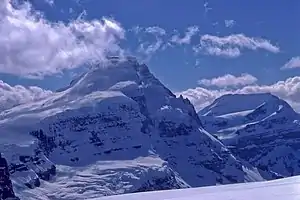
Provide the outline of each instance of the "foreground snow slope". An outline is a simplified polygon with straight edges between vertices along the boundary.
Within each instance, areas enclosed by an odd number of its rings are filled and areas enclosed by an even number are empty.
[[[272,200],[300,200],[300,176],[288,178],[265,182],[247,183],[218,186],[204,187],[200,188],[184,189],[168,191],[149,192],[143,193],[131,194],[116,196],[97,198],[99,199],[91,199],[94,200],[157,200],[197,200],[201,199],[210,200],[252,200],[259,199],[263,200],[267,199]]]

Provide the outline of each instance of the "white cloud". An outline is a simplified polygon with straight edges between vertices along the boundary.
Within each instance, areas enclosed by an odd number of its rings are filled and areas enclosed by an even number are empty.
[[[283,67],[280,68],[283,69],[287,69],[300,68],[300,57],[295,57],[291,58]]]
[[[235,76],[230,74],[228,74],[214,78],[210,79],[202,79],[198,81],[199,86],[200,85],[211,86],[223,87],[234,86],[234,87],[241,86],[250,85],[256,82],[257,80],[257,78],[249,74],[246,74],[246,73],[239,76]]]
[[[20,85],[12,86],[0,80],[0,112],[7,109],[11,108],[17,105],[26,103],[39,100],[44,98],[52,94],[52,91],[46,90],[43,89],[35,86],[25,87]]]
[[[202,47],[195,47],[193,48],[194,52],[199,53],[205,49],[205,52],[206,54],[218,56],[222,57],[233,58],[239,57],[241,54],[241,52],[239,48],[235,47],[231,47],[225,48],[214,46],[206,46],[204,49],[203,45]]]
[[[172,36],[171,41],[172,42],[178,44],[190,44],[191,40],[192,37],[199,32],[199,28],[196,26],[190,26],[192,27],[188,27],[184,37],[180,38],[181,37],[177,34]]]
[[[279,81],[273,84],[269,85],[254,85],[246,86],[240,89],[235,89],[227,90],[223,89],[217,90],[210,90],[202,87],[198,87],[177,93],[177,94],[181,94],[186,97],[190,99],[195,106],[198,111],[202,108],[213,102],[217,98],[225,94],[235,93],[240,94],[266,93],[271,93],[287,101],[296,111],[300,112],[300,76],[297,76],[288,78],[284,81]]]
[[[225,20],[224,23],[225,23],[225,27],[230,28],[231,28],[237,23],[233,20]]]
[[[197,88],[192,88],[184,91],[178,92],[177,91],[176,95],[183,95],[184,97],[189,99],[194,106],[196,110],[196,111],[200,111],[203,108],[207,106],[211,103],[217,98],[227,93],[220,90],[211,90],[201,87],[195,87]]]
[[[145,29],[140,26],[135,26],[133,27],[128,30],[130,32],[134,32],[132,33],[139,34],[140,33]]]
[[[80,19],[71,22],[67,24],[62,23],[52,23],[37,14],[33,9],[29,3],[18,6],[18,9],[12,6],[11,0],[2,0],[0,7],[0,73],[8,73],[22,76],[37,77],[59,73],[66,69],[75,68],[87,63],[96,63],[105,61],[107,54],[122,52],[118,44],[120,38],[124,38],[124,31],[120,25],[114,20],[103,18],[102,20],[84,21]]]
[[[193,48],[196,53],[200,53],[202,52],[206,54],[219,56],[223,56],[233,58],[237,57],[241,55],[241,51],[244,49],[256,50],[261,49],[274,53],[278,53],[280,51],[279,47],[275,46],[276,45],[271,44],[271,42],[265,39],[259,38],[251,38],[246,36],[242,34],[235,34],[227,36],[221,37],[206,34],[206,35],[201,36],[200,43],[199,45]]]
[[[206,34],[201,37],[201,41],[205,42],[209,42],[218,46],[222,46],[231,45],[236,46],[241,48],[245,48],[253,50],[262,49],[275,53],[279,53],[279,47],[275,46],[268,41],[268,40],[260,38],[252,38],[248,37],[243,34],[235,34],[223,37],[214,36]]]
[[[133,54],[138,57],[140,59],[145,61],[151,59],[153,55],[159,51],[164,50],[165,50],[167,46],[165,42],[165,38],[163,37],[168,33],[162,28],[157,26],[147,27],[136,26],[128,30],[136,35],[135,38],[137,39],[138,43],[138,44],[137,48],[133,50]],[[148,36],[152,36],[153,37],[148,37]]]
[[[163,28],[156,26],[152,27],[147,27],[145,30],[146,33],[150,33],[156,35],[165,35],[166,33],[166,32]]]
[[[148,42],[142,43],[140,44],[138,49],[138,53],[140,53],[147,56],[147,60],[148,59],[155,53],[159,50],[160,50],[163,44],[163,43],[162,39],[159,38],[158,37],[154,43],[146,43]]]
[[[151,34],[155,36],[162,36],[167,34],[166,30],[158,26],[144,27],[139,26],[135,26],[128,30],[134,32],[136,34],[141,34],[146,33]]]
[[[183,36],[181,38],[177,30],[174,30],[173,33],[168,32],[164,29],[158,26],[146,27],[136,26],[128,30],[133,33],[135,37],[134,37],[137,41],[137,47],[132,49],[133,55],[134,54],[142,60],[149,60],[151,57],[159,52],[162,52],[169,48],[173,48],[177,45],[190,44],[192,38],[195,34],[199,32],[199,28],[196,26],[191,26],[187,28]]]

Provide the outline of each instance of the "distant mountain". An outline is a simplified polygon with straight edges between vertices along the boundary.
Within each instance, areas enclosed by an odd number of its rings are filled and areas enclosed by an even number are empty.
[[[203,129],[199,118],[189,100],[176,96],[151,74],[147,66],[139,63],[131,57],[123,61],[113,57],[109,66],[97,67],[74,80],[69,86],[62,89],[46,99],[36,102],[15,107],[0,114],[0,128],[3,132],[0,138],[0,151],[3,152],[9,163],[10,169],[17,193],[29,199],[35,199],[39,196],[45,199],[81,199],[132,192],[180,188],[264,180],[256,169],[247,163],[238,159],[218,140]]]
[[[198,113],[204,127],[208,131],[221,140],[231,151],[235,156],[248,161],[253,165],[263,171],[273,172],[280,177],[286,177],[300,174],[300,156],[299,152],[300,146],[300,117],[287,102],[273,95],[268,94],[243,94],[225,95],[217,99],[210,105],[205,108]]]

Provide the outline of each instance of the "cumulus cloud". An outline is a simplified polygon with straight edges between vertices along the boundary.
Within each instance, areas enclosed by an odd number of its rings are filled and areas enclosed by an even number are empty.
[[[52,94],[52,91],[46,90],[39,87],[33,86],[25,87],[20,85],[12,86],[0,80],[0,112],[13,107],[17,105],[26,103],[39,100],[44,98],[47,97]]]
[[[249,74],[245,73],[246,74],[242,74],[239,76],[235,76],[231,74],[227,74],[223,76],[215,77],[217,78],[207,79],[202,79],[198,81],[198,84],[201,85],[207,86],[226,87],[231,86],[235,87],[240,86],[250,85],[256,82],[257,80],[257,78]]]
[[[2,0],[0,7],[0,73],[5,73],[36,78],[54,74],[61,72],[66,69],[75,68],[87,63],[100,63],[105,61],[108,54],[118,54],[122,52],[118,44],[119,40],[124,38],[124,31],[120,24],[111,19],[104,18],[101,20],[85,21],[80,18],[67,24],[61,22],[53,23],[40,16],[33,9],[30,3],[25,3],[17,6],[12,6],[12,0]]]
[[[184,37],[181,38],[178,34],[172,36],[171,41],[172,43],[181,44],[190,44],[191,40],[192,37],[199,32],[199,27],[195,26],[190,26],[192,27],[188,27],[186,32],[184,36]]]
[[[211,55],[228,57],[231,58],[235,58],[241,55],[241,52],[243,49],[256,50],[260,49],[268,51],[273,53],[277,53],[280,52],[280,48],[274,45],[268,40],[262,38],[258,38],[248,37],[243,34],[235,34],[227,36],[222,37],[205,34],[205,35],[201,36],[200,42],[201,43],[193,48],[196,53],[203,53]]]
[[[227,93],[226,92],[225,90],[211,90],[201,87],[197,87],[195,88],[191,88],[184,91],[178,92],[177,91],[176,95],[181,95],[189,99],[194,106],[197,112],[201,110],[203,108],[207,106],[211,103],[217,98]]]
[[[224,23],[225,23],[225,27],[230,28],[231,28],[237,23],[233,20],[225,20]]]
[[[300,76],[294,76],[296,77],[291,77],[283,81],[279,81],[273,84],[269,85],[251,85],[238,89],[228,89],[212,90],[201,87],[198,87],[180,92],[177,93],[178,95],[181,94],[186,97],[189,98],[194,105],[197,110],[198,111],[213,102],[217,98],[225,94],[243,94],[266,93],[271,93],[287,101],[296,111],[300,112]]]
[[[280,68],[283,69],[287,69],[300,68],[300,57],[295,57],[291,58],[283,67]]]

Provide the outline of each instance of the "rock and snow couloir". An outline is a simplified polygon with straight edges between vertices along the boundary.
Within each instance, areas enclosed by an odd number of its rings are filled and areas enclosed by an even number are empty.
[[[132,192],[233,183],[263,180],[257,170],[245,162],[241,161],[231,154],[225,146],[202,128],[201,122],[192,105],[188,100],[181,97],[177,97],[152,75],[146,65],[139,63],[131,57],[123,61],[113,57],[109,66],[96,68],[84,74],[74,81],[67,87],[40,101],[18,106],[0,113],[0,129],[5,131],[1,132],[0,141],[0,150],[8,160],[13,182],[17,192],[30,199],[36,199],[37,195],[52,199],[79,199]]]
[[[281,177],[286,177],[300,174],[300,124],[300,118],[299,114],[295,112],[287,102],[271,94],[266,93],[264,94],[243,94],[225,95],[216,100],[210,105],[202,110],[198,113],[205,129],[221,140],[231,151],[235,156],[248,161],[254,166],[259,168],[262,175],[266,171],[273,172],[273,176],[269,177],[271,179]]]

